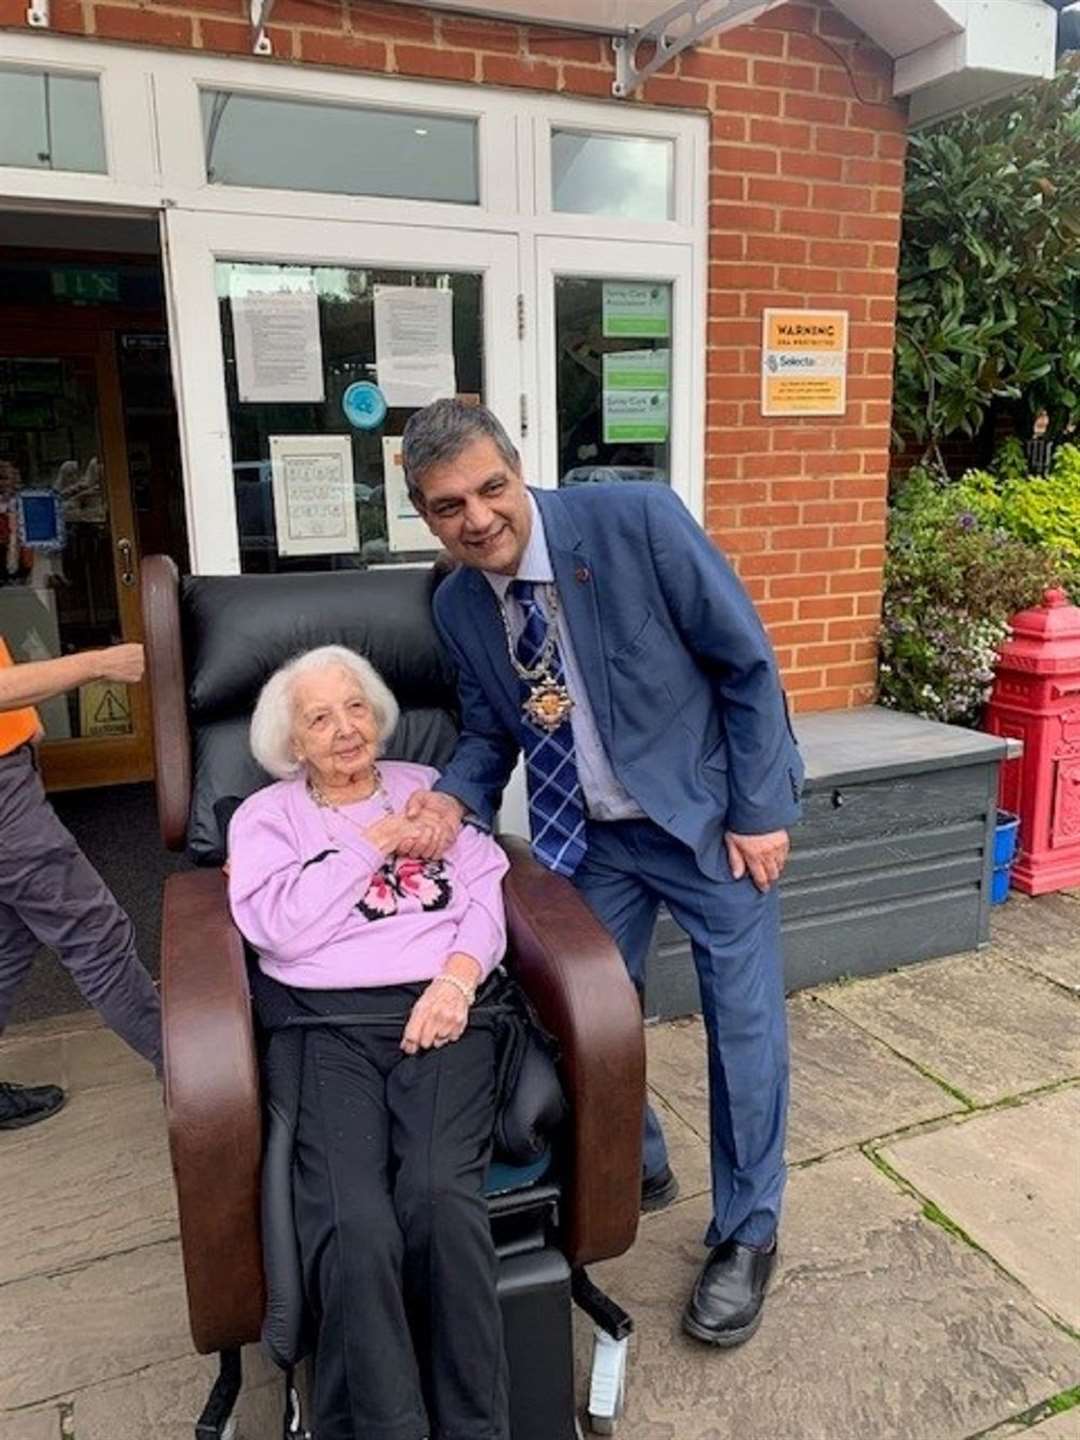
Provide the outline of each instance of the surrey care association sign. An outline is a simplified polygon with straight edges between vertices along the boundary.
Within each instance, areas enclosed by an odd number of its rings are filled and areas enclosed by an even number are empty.
[[[845,414],[848,341],[848,314],[844,311],[821,311],[765,309],[763,316],[762,392],[762,412],[764,416],[817,416]]]

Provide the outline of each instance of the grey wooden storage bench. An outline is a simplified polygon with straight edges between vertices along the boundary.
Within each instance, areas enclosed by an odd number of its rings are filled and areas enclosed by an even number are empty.
[[[792,854],[781,887],[787,989],[795,990],[849,975],[874,974],[904,964],[975,948],[989,941],[989,898],[1000,764],[1013,752],[1002,738],[919,719],[878,707],[796,716],[796,728],[807,771],[803,820],[793,833]],[[699,1010],[696,980],[686,937],[664,911],[649,961],[646,1010],[648,1017],[665,1018]]]

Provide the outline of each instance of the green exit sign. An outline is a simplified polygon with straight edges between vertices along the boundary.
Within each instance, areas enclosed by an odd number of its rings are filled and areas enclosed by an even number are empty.
[[[51,274],[52,291],[56,298],[87,303],[120,303],[120,281],[119,272],[115,270],[71,266],[52,269]]]

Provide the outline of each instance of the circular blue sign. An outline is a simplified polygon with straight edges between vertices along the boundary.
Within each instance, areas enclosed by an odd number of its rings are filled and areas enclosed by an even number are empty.
[[[387,405],[384,395],[376,384],[365,380],[348,385],[342,397],[342,409],[346,419],[353,427],[369,431],[379,426],[387,414]]]

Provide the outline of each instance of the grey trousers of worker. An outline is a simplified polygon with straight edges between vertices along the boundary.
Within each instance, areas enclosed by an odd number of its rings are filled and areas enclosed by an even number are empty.
[[[161,1027],[159,994],[137,955],[133,924],[48,803],[29,745],[0,758],[0,1032],[6,1025],[18,986],[26,976],[41,944],[53,948],[85,999],[95,1008],[107,1025],[161,1072]]]

